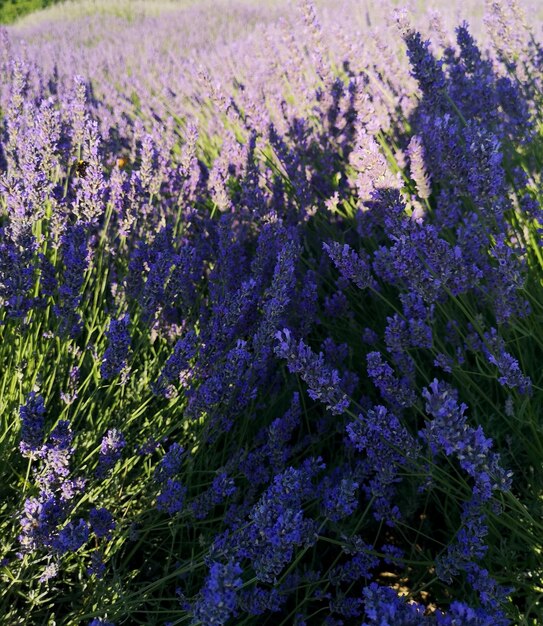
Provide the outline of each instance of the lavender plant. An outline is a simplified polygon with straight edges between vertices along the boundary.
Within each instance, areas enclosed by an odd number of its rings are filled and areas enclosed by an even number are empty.
[[[122,5],[115,16],[66,5],[0,31],[0,295],[1,613],[6,624],[118,625],[334,625],[535,626],[543,621],[542,501],[541,358],[542,274],[543,48],[516,1],[488,1],[483,25],[467,13],[459,24],[448,13],[411,13],[388,6],[365,11],[353,0],[289,3],[252,3],[226,2],[227,17],[212,3],[142,3]]]

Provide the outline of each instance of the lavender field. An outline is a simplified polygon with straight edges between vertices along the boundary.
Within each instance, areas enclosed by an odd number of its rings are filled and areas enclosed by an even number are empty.
[[[539,626],[543,625],[543,9],[538,0],[379,2],[356,0],[84,0],[57,4],[0,30],[0,626]]]

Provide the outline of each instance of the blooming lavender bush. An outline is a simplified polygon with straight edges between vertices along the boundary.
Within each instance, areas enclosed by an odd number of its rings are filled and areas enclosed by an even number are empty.
[[[222,13],[211,3],[147,3],[86,6],[67,5],[0,31],[0,387],[2,502],[0,513],[1,613],[6,624],[175,625],[535,626],[543,621],[541,377],[543,292],[541,167],[543,163],[543,45],[514,0],[488,1],[484,21],[454,22],[446,12],[411,13],[389,6],[363,11],[358,2],[299,1],[294,10],[285,3],[226,2]]]

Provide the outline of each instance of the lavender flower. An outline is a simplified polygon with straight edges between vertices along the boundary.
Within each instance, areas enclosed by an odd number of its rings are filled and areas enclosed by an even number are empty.
[[[259,615],[264,615],[268,612],[274,613],[280,611],[285,600],[286,594],[282,594],[280,590],[273,588],[270,590],[261,588],[257,585],[250,589],[242,589],[238,595],[239,599],[238,602],[240,610],[254,616]]]
[[[76,522],[69,522],[59,533],[53,542],[53,546],[59,553],[63,554],[67,552],[75,552],[87,542],[89,537],[89,529],[88,524],[82,519],[80,519]]]
[[[46,566],[42,574],[39,579],[40,583],[46,582],[51,579],[56,577],[59,572],[59,566],[58,562],[54,561]]]
[[[191,372],[190,361],[197,355],[197,337],[193,330],[190,330],[181,338],[176,342],[173,352],[167,360],[161,372],[157,381],[152,387],[154,393],[168,397],[172,392],[169,386],[171,384],[178,384],[182,386],[187,386],[190,381]]]
[[[425,427],[420,433],[421,437],[428,442],[433,453],[437,454],[441,450],[447,455],[455,455],[458,459],[462,468],[479,484],[482,492],[486,492],[487,484],[491,489],[505,491],[511,487],[511,473],[501,468],[499,461],[499,455],[490,451],[493,441],[485,437],[481,427],[474,428],[469,426],[464,414],[467,409],[465,404],[458,404],[458,393],[448,385],[435,379],[428,388],[423,391],[423,396],[426,400],[426,409],[434,419],[428,422]]]
[[[170,447],[167,453],[165,454],[155,472],[155,478],[162,482],[168,479],[176,477],[180,471],[184,456],[184,448],[175,441]]]
[[[25,229],[27,233],[18,233],[20,241],[15,240],[6,233],[4,228],[0,229],[2,240],[0,244],[0,304],[7,309],[9,317],[23,319],[31,308],[34,301],[29,294],[34,282],[35,269],[33,265],[32,257],[35,247],[29,225]]]
[[[91,555],[91,561],[86,573],[90,576],[96,576],[97,579],[101,580],[104,576],[106,570],[106,566],[104,562],[103,555],[100,550],[94,550]]]
[[[183,484],[176,480],[168,479],[163,483],[161,492],[157,498],[157,509],[160,511],[164,511],[171,515],[178,513],[184,508],[185,500],[187,489]]]
[[[329,579],[334,584],[342,582],[355,582],[361,579],[371,579],[372,575],[370,571],[379,566],[379,558],[373,554],[374,550],[373,546],[366,543],[359,535],[355,535],[347,539],[342,549],[345,554],[352,557],[344,563],[330,570]]]
[[[238,563],[230,561],[226,564],[215,562],[211,564],[208,576],[201,592],[201,597],[195,604],[193,609],[194,617],[194,623],[200,623],[204,626],[223,626],[236,610],[238,603],[238,591],[242,584],[241,575],[243,571]]]
[[[68,226],[61,240],[61,246],[64,265],[64,269],[58,289],[59,295],[59,303],[54,305],[55,312],[60,320],[61,332],[74,336],[80,332],[81,326],[81,317],[77,310],[81,301],[81,289],[83,285],[84,277],[89,262],[87,232],[88,226],[82,222]]]
[[[110,539],[111,537],[111,533],[115,528],[116,525],[112,515],[107,509],[102,507],[98,509],[94,508],[91,509],[89,515],[90,526],[96,537]]]
[[[381,353],[377,352],[372,352],[367,355],[368,374],[373,382],[379,390],[383,398],[389,402],[393,407],[402,408],[409,407],[413,405],[416,399],[415,393],[411,387],[411,382],[405,378],[399,379],[395,376],[392,368],[383,359]]]
[[[404,37],[407,47],[407,52],[411,65],[411,70],[412,74],[419,84],[421,90],[426,100],[427,107],[439,112],[443,107],[443,92],[446,86],[446,79],[442,67],[442,63],[435,58],[430,51],[430,42],[422,40],[420,33],[410,30]]]
[[[498,334],[496,329],[492,328],[490,332],[484,335],[486,344],[483,347],[483,352],[489,363],[496,366],[500,375],[497,380],[501,385],[512,389],[517,387],[521,394],[531,395],[532,391],[532,384],[530,378],[524,375],[521,370],[518,361],[509,353],[505,349],[505,344],[502,338]]]
[[[128,313],[118,320],[111,320],[107,334],[109,344],[104,353],[101,368],[101,377],[107,380],[117,376],[122,373],[126,372],[131,341],[128,329],[130,318]]]
[[[38,451],[44,440],[44,423],[45,407],[43,397],[32,391],[27,397],[26,403],[20,407],[19,413],[21,421],[21,436],[20,449],[23,455],[28,456]]]
[[[426,199],[430,197],[431,193],[431,178],[426,169],[425,160],[425,152],[422,140],[419,136],[415,135],[410,140],[407,150],[410,160],[411,175],[416,185],[418,197],[422,199]]]
[[[249,516],[251,522],[240,550],[250,556],[257,578],[264,582],[272,582],[294,555],[294,549],[305,545],[310,546],[315,542],[315,522],[305,517],[302,505],[303,501],[314,495],[313,476],[324,467],[320,460],[310,459],[301,469],[289,468],[275,476],[272,484],[252,509]]]
[[[98,464],[96,471],[96,476],[99,478],[105,478],[121,457],[122,451],[126,445],[126,441],[122,433],[118,430],[114,428],[109,430],[103,438],[101,443]]]
[[[55,536],[57,526],[63,521],[65,513],[65,509],[63,505],[57,497],[51,495],[38,498],[29,498],[25,500],[23,516],[20,518],[21,532],[18,539],[24,552],[31,552],[39,548],[52,546]]]
[[[328,254],[343,277],[352,281],[355,285],[361,289],[370,288],[375,288],[375,281],[371,274],[371,268],[364,251],[357,253],[346,244],[342,246],[337,242],[331,242],[330,244],[324,243],[323,248]]]
[[[342,478],[335,484],[329,479],[325,480],[323,500],[323,507],[325,515],[333,521],[338,521],[351,515],[356,509],[358,505],[358,501],[357,492],[360,484],[351,478]]]
[[[275,351],[278,356],[286,359],[289,371],[293,373],[298,373],[308,385],[308,393],[311,398],[325,403],[328,409],[336,414],[341,414],[349,405],[349,400],[341,388],[341,379],[337,370],[330,368],[324,361],[323,354],[315,355],[309,347],[302,340],[296,345],[288,328],[275,334],[278,341]]]
[[[364,606],[366,621],[362,622],[362,626],[423,626],[429,622],[424,615],[424,607],[415,603],[409,603],[404,599],[398,596],[397,592],[390,588],[378,585],[377,583],[372,583],[363,589]]]
[[[64,535],[57,530],[67,518],[73,505],[71,503],[75,496],[83,491],[86,481],[80,478],[70,478],[70,459],[74,450],[72,446],[73,435],[68,421],[60,421],[53,430],[45,443],[36,454],[41,466],[34,472],[39,492],[38,497],[30,497],[25,500],[24,507],[20,520],[21,532],[18,539],[25,554],[44,548],[55,548],[63,552],[63,539],[67,541],[71,527],[69,522]]]
[[[377,406],[347,425],[347,434],[352,444],[357,450],[366,454],[368,461],[368,471],[372,477],[365,489],[375,498],[374,513],[378,519],[385,519],[391,526],[400,516],[399,508],[393,501],[395,493],[393,485],[399,481],[398,472],[400,468],[411,465],[418,455],[420,447],[394,414],[388,412],[384,406]]]

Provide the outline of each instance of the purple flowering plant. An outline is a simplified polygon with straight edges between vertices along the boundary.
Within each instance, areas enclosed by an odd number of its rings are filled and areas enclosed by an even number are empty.
[[[536,626],[541,623],[543,439],[541,424],[543,336],[542,172],[543,156],[543,47],[537,31],[543,16],[536,0],[487,1],[483,23],[477,20],[477,2],[437,3],[441,10],[412,12],[383,4],[364,11],[356,0],[225,2],[226,15],[212,3],[84,2],[51,8],[0,31],[0,493],[0,613],[6,624],[280,625]]]

